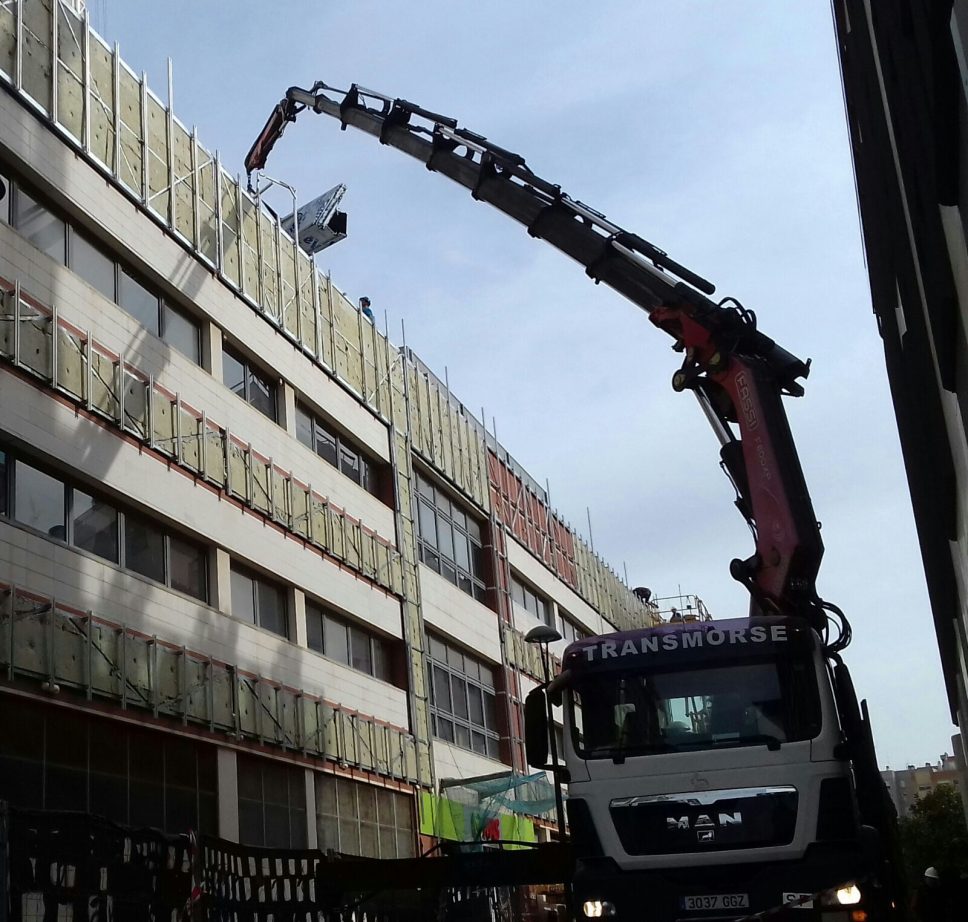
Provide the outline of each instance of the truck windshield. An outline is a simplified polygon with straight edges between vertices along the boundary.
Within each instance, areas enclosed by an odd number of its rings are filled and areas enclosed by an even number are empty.
[[[776,746],[783,743],[814,738],[821,730],[820,706],[813,663],[809,657],[736,660],[726,665],[704,666],[691,663],[688,668],[639,670],[633,672],[607,671],[578,678],[572,690],[572,730],[576,751],[585,758],[619,758],[631,755],[757,745]]]

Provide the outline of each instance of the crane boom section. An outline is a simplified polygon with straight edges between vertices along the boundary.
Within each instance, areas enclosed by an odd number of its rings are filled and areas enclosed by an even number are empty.
[[[810,366],[757,330],[754,315],[735,303],[713,301],[714,286],[641,237],[627,231],[534,173],[521,156],[494,144],[485,137],[458,126],[456,120],[355,84],[343,92],[318,81],[310,90],[292,86],[275,109],[246,157],[247,172],[263,169],[273,145],[300,112],[308,110],[338,119],[343,129],[350,125],[422,162],[428,169],[446,176],[525,227],[530,235],[544,240],[581,264],[595,283],[604,283],[648,313],[652,322],[672,336],[685,361],[673,381],[676,390],[693,389],[720,438],[722,463],[737,490],[737,505],[753,531],[757,551],[745,561],[733,560],[730,572],[750,589],[753,613],[801,615],[824,637],[828,619],[814,586],[824,548],[780,395],[800,396]]]

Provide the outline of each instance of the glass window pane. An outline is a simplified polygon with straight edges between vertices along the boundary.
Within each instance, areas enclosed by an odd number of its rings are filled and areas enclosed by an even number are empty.
[[[470,732],[468,728],[458,723],[455,723],[455,741],[457,745],[463,748],[470,748]]]
[[[501,758],[500,751],[500,744],[497,738],[488,736],[486,739],[487,743],[487,755],[491,758],[498,760]]]
[[[470,721],[475,725],[480,727],[484,727],[483,699],[481,690],[473,686],[468,686],[469,716]]]
[[[122,267],[120,274],[120,283],[118,303],[123,309],[153,334],[159,335],[159,298]]]
[[[70,239],[69,267],[93,287],[110,299],[115,301],[115,264],[113,259],[107,255],[91,241],[75,228],[72,228]]]
[[[329,657],[344,663],[349,663],[349,649],[347,633],[347,626],[342,622],[327,615],[324,621],[324,652]]]
[[[481,546],[471,541],[471,575],[480,580],[484,580],[484,561],[483,552]]]
[[[68,263],[70,268],[93,287],[112,300],[116,299],[115,282],[115,263],[112,257],[107,254],[96,244],[76,228],[72,227],[69,237]]]
[[[458,648],[448,646],[447,651],[447,662],[453,669],[461,673],[464,671],[464,655]]]
[[[12,196],[11,184],[9,178],[0,171],[0,223],[10,223],[10,208]]]
[[[285,596],[282,590],[271,584],[260,580],[256,582],[258,605],[258,618],[260,626],[284,637],[288,637]]]
[[[356,626],[350,626],[351,664],[357,670],[368,673],[372,673],[372,660],[370,648],[370,638],[367,632]]]
[[[66,242],[66,232],[65,223],[26,193],[22,188],[17,188],[15,226],[36,247],[62,264],[65,262]]]
[[[317,420],[314,420],[315,449],[318,455],[335,467],[338,466],[338,450],[336,437],[321,423]]]
[[[417,479],[417,486],[419,494],[433,501],[433,486],[425,479],[418,476]]]
[[[118,562],[118,511],[111,505],[87,494],[80,490],[74,489],[72,498],[73,544],[114,562]]]
[[[434,670],[435,702],[437,707],[441,712],[451,713],[451,701],[449,675],[446,671],[435,665]]]
[[[469,516],[467,516],[466,526],[466,530],[471,539],[479,543],[481,542],[481,529],[479,524]]]
[[[162,313],[162,327],[161,338],[170,345],[197,364],[200,364],[200,331],[199,324],[192,318],[168,303],[164,303]]]
[[[437,547],[436,520],[435,515],[432,508],[422,498],[418,500],[419,530],[420,538],[427,544],[433,547]]]
[[[466,687],[466,683],[461,679],[456,676],[451,676],[452,706],[454,715],[467,720],[468,713],[468,709]]]
[[[255,624],[254,589],[253,580],[245,574],[234,568],[231,571],[231,614],[238,619]]]
[[[458,567],[467,572],[470,572],[470,561],[468,545],[468,540],[465,535],[460,532],[455,530],[453,534],[454,546],[454,553],[452,558]]]
[[[437,728],[436,733],[438,737],[449,742],[454,742],[454,727],[452,721],[443,719],[438,717],[437,722]]]
[[[442,557],[450,561],[454,561],[453,527],[440,516],[438,519],[438,549]]]
[[[494,694],[485,691],[484,696],[484,701],[485,723],[488,729],[497,730],[496,701]]]
[[[268,378],[256,372],[250,368],[248,373],[249,401],[252,406],[271,419],[276,420],[275,387]]]
[[[44,532],[52,537],[65,540],[66,536],[64,499],[65,487],[61,481],[19,460],[15,466],[14,514],[17,521]]]
[[[295,419],[296,435],[298,440],[309,448],[313,448],[313,421],[311,415],[301,406],[297,404],[295,411]]]
[[[307,605],[306,609],[307,629],[307,641],[309,648],[322,653],[324,649],[323,632],[323,614],[316,606]]]
[[[373,664],[372,674],[377,678],[381,679],[388,682],[392,681],[388,644],[381,639],[373,637],[372,640]]]
[[[351,450],[342,444],[340,447],[340,472],[349,477],[356,482],[360,483],[360,468],[358,456]]]
[[[12,471],[12,464],[8,467],[6,453],[0,450],[0,515],[7,515],[8,512],[7,507],[8,469]]]
[[[487,749],[486,746],[486,738],[484,734],[476,732],[472,733],[472,750],[481,754],[486,754]]]
[[[164,536],[162,530],[149,521],[126,514],[124,524],[124,553],[123,566],[158,582],[164,582]]]
[[[228,348],[223,348],[223,384],[239,396],[245,398],[245,367],[241,360]]]
[[[172,535],[169,539],[169,561],[170,583],[172,588],[193,596],[203,601],[207,601],[207,554],[205,548]]]
[[[443,663],[447,661],[447,648],[446,644],[435,636],[428,636],[431,657]]]

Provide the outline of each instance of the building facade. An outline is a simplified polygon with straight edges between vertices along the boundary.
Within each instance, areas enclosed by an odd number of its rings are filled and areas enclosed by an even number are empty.
[[[396,347],[360,313],[115,51],[91,31],[81,3],[35,0],[0,4],[0,727],[0,799],[22,807],[81,810],[172,832],[194,829],[253,845],[316,847],[379,857],[413,856],[425,836],[477,837],[476,819],[442,795],[452,780],[524,771],[522,701],[541,673],[538,651],[523,640],[528,629],[544,621],[569,638],[653,623],[659,609],[638,599],[549,506],[546,494],[412,352]],[[541,835],[534,818],[506,816],[488,833],[521,840]]]
[[[961,0],[834,0],[833,7],[862,226],[876,323],[881,334],[952,719],[962,731],[954,743],[964,790],[968,784],[962,740],[968,724],[968,366],[968,246],[968,3]]]
[[[880,772],[897,811],[899,817],[906,816],[917,801],[941,786],[950,785],[963,796],[956,756],[943,753],[936,764],[926,763],[922,766],[908,765],[905,769],[897,770],[888,769]]]

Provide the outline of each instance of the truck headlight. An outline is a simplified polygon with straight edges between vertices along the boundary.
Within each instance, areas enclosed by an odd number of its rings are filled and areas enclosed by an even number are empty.
[[[616,914],[615,906],[611,902],[598,900],[583,901],[582,908],[583,915],[587,918],[594,919],[610,917],[614,917]]]
[[[835,893],[836,902],[842,905],[853,905],[859,903],[861,899],[861,891],[855,884],[851,884],[838,889]]]

